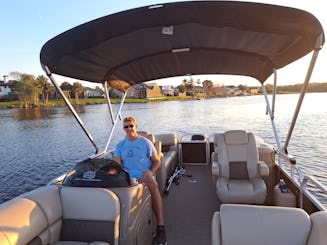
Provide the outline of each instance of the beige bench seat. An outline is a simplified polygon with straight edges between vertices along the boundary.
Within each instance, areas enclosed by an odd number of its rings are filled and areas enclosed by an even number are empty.
[[[32,191],[0,205],[0,244],[16,245],[43,245],[47,244],[62,245],[117,245],[119,236],[120,203],[116,195],[111,190],[100,188],[60,187],[52,186],[45,186]]]
[[[173,172],[176,167],[178,160],[177,146],[178,142],[177,134],[173,133],[166,133],[164,134],[156,134],[155,136],[155,140],[161,144],[161,149],[163,156],[161,160],[161,165],[157,173],[159,189],[162,192],[164,192],[166,186],[167,180],[169,177]]]
[[[222,204],[219,212],[214,213],[212,221],[212,245],[261,245],[265,244],[270,245],[327,245],[327,211],[316,212],[309,216],[304,210],[297,208],[283,207],[250,205],[240,204]]]

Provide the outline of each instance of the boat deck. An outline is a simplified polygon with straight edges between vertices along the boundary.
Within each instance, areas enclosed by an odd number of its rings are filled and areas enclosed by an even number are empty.
[[[212,181],[211,176],[210,167],[206,165],[199,166],[197,165],[186,165],[185,167],[187,176],[191,173],[192,177],[188,177],[185,175],[180,178],[180,184],[178,185],[172,184],[168,195],[164,197],[164,212],[165,220],[168,245],[181,245],[186,244],[188,245],[211,244],[211,222],[213,214],[216,210],[219,210],[219,204]]]

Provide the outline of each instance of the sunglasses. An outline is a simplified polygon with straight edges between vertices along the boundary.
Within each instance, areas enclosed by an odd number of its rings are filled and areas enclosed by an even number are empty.
[[[135,126],[133,125],[124,125],[124,126],[125,129],[129,128],[133,128]]]

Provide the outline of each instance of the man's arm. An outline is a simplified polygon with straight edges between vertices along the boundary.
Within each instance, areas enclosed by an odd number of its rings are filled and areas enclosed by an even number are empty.
[[[158,154],[154,154],[154,155],[150,157],[150,158],[152,162],[152,166],[150,170],[153,174],[156,173],[156,172],[160,166],[160,158]]]
[[[122,161],[121,162],[121,157],[119,156],[114,156],[114,159],[112,159],[121,165]]]

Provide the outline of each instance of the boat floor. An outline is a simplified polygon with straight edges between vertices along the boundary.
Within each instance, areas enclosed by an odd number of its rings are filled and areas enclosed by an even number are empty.
[[[163,198],[164,206],[164,212],[167,240],[169,245],[181,245],[186,244],[188,245],[211,244],[211,223],[212,217],[215,211],[219,210],[219,203],[216,195],[215,188],[212,181],[210,167],[206,165],[187,165],[183,167],[186,169],[186,174],[179,179],[180,184],[178,185],[172,184],[169,190],[169,194]],[[192,175],[192,177],[187,177],[186,175]]]

